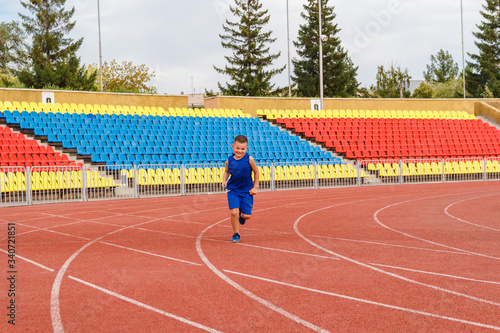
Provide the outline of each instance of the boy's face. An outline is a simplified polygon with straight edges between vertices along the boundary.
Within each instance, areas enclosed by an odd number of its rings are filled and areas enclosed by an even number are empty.
[[[248,148],[248,143],[234,142],[232,146],[235,157],[238,159],[242,158],[245,154]]]

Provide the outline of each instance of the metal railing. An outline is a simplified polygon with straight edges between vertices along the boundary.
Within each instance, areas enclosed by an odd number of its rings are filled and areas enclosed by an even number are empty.
[[[0,206],[28,205],[63,202],[191,195],[223,193],[225,191],[221,186],[224,169],[224,163],[216,164],[190,164],[89,166],[4,167],[0,169]],[[392,184],[401,184],[435,182],[456,182],[500,180],[500,157],[493,158],[431,159],[397,160],[366,160],[351,164],[340,164],[336,162],[296,162],[258,163],[260,175],[260,191],[270,191],[290,189],[303,189]]]

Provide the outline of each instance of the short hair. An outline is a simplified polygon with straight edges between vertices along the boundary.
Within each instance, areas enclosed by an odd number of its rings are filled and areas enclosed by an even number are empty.
[[[241,135],[237,135],[234,139],[233,143],[237,142],[242,143],[247,143],[248,145],[248,138],[245,136]]]

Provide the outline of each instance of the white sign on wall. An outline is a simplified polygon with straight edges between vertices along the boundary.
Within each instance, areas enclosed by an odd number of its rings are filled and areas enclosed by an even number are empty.
[[[50,103],[54,104],[55,102],[54,92],[42,92],[42,102],[46,104],[49,103]]]
[[[311,110],[318,110],[318,111],[320,110],[320,106],[321,102],[320,100],[311,100]]]

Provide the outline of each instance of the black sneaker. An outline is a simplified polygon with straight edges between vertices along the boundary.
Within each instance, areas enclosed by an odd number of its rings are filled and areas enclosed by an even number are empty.
[[[246,219],[242,218],[241,215],[241,211],[239,211],[239,221],[240,225],[244,225],[246,221]]]

